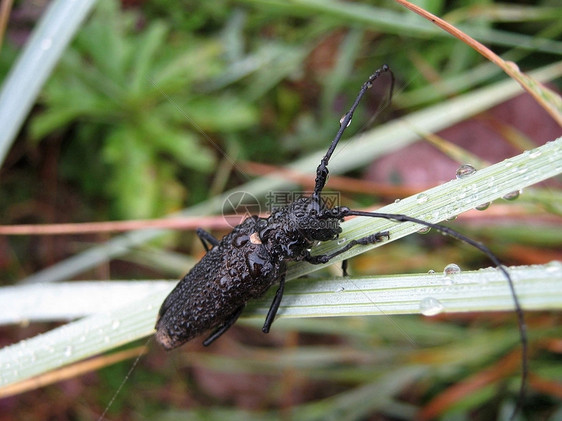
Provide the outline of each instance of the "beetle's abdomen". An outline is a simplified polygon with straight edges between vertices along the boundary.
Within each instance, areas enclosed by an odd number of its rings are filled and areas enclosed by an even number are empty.
[[[234,313],[250,299],[263,295],[278,278],[284,267],[283,263],[274,262],[266,249],[253,229],[255,218],[249,218],[222,239],[221,243],[206,254],[178,284],[166,299],[161,307],[156,325],[156,339],[167,349],[172,349],[208,330],[222,325]]]

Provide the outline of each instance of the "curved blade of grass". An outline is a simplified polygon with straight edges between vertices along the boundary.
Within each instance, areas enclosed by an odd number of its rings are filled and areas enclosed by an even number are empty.
[[[80,26],[83,20],[97,0],[86,0],[76,1],[56,0],[51,5],[37,26],[24,50],[4,81],[0,95],[0,150],[0,165],[2,164],[11,144],[33,104],[43,84],[50,74],[68,44]]]
[[[420,301],[427,297],[437,299],[443,307],[442,311],[459,311],[512,309],[512,298],[504,278],[495,270],[456,275],[453,283],[443,280],[441,275],[407,275],[403,277],[365,278],[347,278],[342,280],[289,282],[279,317],[288,317],[294,311],[293,317],[322,316],[341,314],[386,314],[416,313],[420,311]],[[158,309],[168,292],[167,288],[115,310],[103,312],[66,325],[44,334],[0,350],[0,385],[6,385],[124,344],[152,333]],[[380,210],[389,213],[406,213],[435,222],[452,216],[562,172],[562,138],[489,167],[466,178],[447,183],[423,193],[423,207],[418,202],[420,196],[410,197]],[[560,308],[562,303],[560,283],[562,276],[562,267],[558,262],[552,265],[511,269],[518,295],[524,308]],[[409,223],[394,224],[369,218],[356,218],[344,223],[342,237],[348,240],[386,229],[391,230],[391,241],[420,229]],[[320,268],[301,262],[291,266],[288,275],[289,279]],[[323,253],[341,247],[336,241],[319,245],[316,252]],[[265,313],[268,303],[266,298],[255,305],[252,315]],[[301,287],[309,283],[316,288],[325,288],[313,292],[316,298],[304,293]],[[367,246],[353,248],[341,258],[346,258],[371,248]],[[345,296],[350,300],[343,305],[347,313],[336,310]]]
[[[537,102],[562,126],[562,98],[556,93],[522,72],[515,63],[506,61],[501,58],[492,51],[472,38],[462,31],[449,23],[418,6],[413,4],[406,0],[394,0],[397,2],[433,23],[465,43],[498,66],[503,69],[505,73],[515,80],[534,97]]]
[[[400,275],[381,277],[334,278],[320,281],[306,278],[290,283],[291,287],[284,295],[278,317],[298,318],[315,317],[375,315],[415,314],[433,310],[437,313],[449,313],[487,311],[510,311],[513,307],[512,298],[504,276],[495,267],[476,271],[464,272],[447,278],[442,272],[431,274]],[[530,310],[562,308],[562,292],[560,287],[562,280],[562,263],[553,262],[547,265],[526,266],[509,268],[524,308]],[[272,294],[251,304],[252,316],[258,315],[260,323],[271,304]]]
[[[452,281],[445,279],[442,274],[422,274],[316,280],[306,279],[288,283],[282,304],[279,311],[279,318],[325,317],[330,316],[384,315],[419,313],[423,310],[443,313],[454,312],[511,310],[512,298],[502,274],[494,268],[457,274]],[[0,388],[79,360],[114,348],[153,333],[153,328],[159,306],[176,282],[170,281],[154,288],[153,292],[116,310],[96,314],[0,350]],[[522,305],[527,309],[562,309],[562,265],[559,261],[546,265],[510,268]],[[252,317],[259,325],[267,312],[271,300],[270,296],[252,303],[243,317]]]
[[[409,115],[401,120],[393,121],[341,143],[330,165],[330,174],[338,174],[367,164],[377,157],[399,149],[420,139],[411,128],[413,127],[422,132],[435,132],[477,114],[514,96],[520,92],[520,87],[511,80],[506,80],[447,101]],[[128,252],[130,248],[143,244],[168,232],[160,229],[144,229],[118,236],[100,246],[94,247],[23,279],[21,283],[40,283],[53,282],[68,279],[75,275]],[[270,191],[293,187],[291,182],[273,175],[255,180],[171,216],[200,216],[220,211],[225,200],[233,193],[243,191],[259,197]],[[296,161],[288,167],[303,173],[312,173],[326,150],[322,150]],[[562,74],[562,62],[539,69],[531,74],[536,79],[542,81],[552,80]]]
[[[289,2],[281,0],[243,0],[247,3],[266,7],[291,16],[314,16],[319,15],[332,18],[335,24],[348,26],[352,24],[364,25],[369,28],[394,34],[422,37],[443,36],[444,34],[433,26],[421,20],[410,17],[400,12],[356,2],[349,2],[329,0],[293,0]],[[499,30],[478,27],[477,25],[463,25],[463,30],[472,35],[483,42],[506,46],[523,48],[555,54],[562,54],[562,44],[556,41],[531,37]]]
[[[71,320],[99,313],[100,309],[109,312],[118,309],[131,302],[135,302],[146,296],[163,291],[170,291],[170,285],[176,282],[150,280],[152,281],[82,281],[50,284],[46,285],[36,284],[0,288],[0,306],[3,310],[0,314],[0,325],[15,324],[25,322]]]
[[[504,276],[495,268],[467,271],[447,278],[443,273],[382,276],[338,277],[317,279],[303,278],[288,284],[279,313],[280,318],[291,318],[421,313],[420,302],[424,297],[433,297],[443,304],[442,312],[497,311],[511,310],[512,304]],[[103,312],[109,314],[131,306],[144,307],[138,304],[151,296],[164,297],[178,282],[159,280],[155,281],[121,281],[107,282],[91,281],[50,284],[42,287],[34,285],[0,288],[0,303],[8,312],[0,318],[0,324],[43,321],[55,321],[97,315],[103,307]],[[562,308],[562,290],[559,286],[562,279],[562,263],[554,261],[546,265],[511,267],[510,271],[526,309],[533,310],[557,309]],[[248,304],[244,317],[257,317],[260,323],[268,310],[274,293],[273,288],[267,295]],[[148,298],[147,304],[159,304],[158,299]],[[154,319],[157,313],[149,311]]]

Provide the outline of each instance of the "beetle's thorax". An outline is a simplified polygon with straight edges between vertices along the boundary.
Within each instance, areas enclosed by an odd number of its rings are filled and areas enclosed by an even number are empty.
[[[259,236],[263,244],[268,248],[271,255],[281,260],[301,260],[316,242],[335,239],[341,231],[340,224],[341,218],[326,216],[326,209],[323,200],[311,197],[303,197],[286,206],[273,210],[269,217],[258,222],[257,228]]]

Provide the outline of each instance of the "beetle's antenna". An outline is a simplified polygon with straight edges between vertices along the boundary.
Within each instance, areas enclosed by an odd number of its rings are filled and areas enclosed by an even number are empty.
[[[519,391],[519,395],[515,409],[509,420],[513,420],[519,411],[526,394],[526,386],[528,374],[528,363],[527,359],[528,351],[528,341],[526,324],[523,311],[519,300],[517,296],[513,281],[507,269],[503,266],[498,258],[493,254],[491,250],[481,243],[473,240],[453,229],[445,226],[428,222],[402,214],[392,214],[353,210],[345,208],[341,208],[341,216],[362,216],[379,218],[401,222],[411,222],[428,227],[464,242],[474,247],[484,253],[503,274],[506,278],[509,286],[517,318],[521,344],[521,382]]]
[[[110,408],[121,391],[125,384],[130,378],[133,372],[136,368],[140,361],[144,356],[146,351],[142,351],[135,359],[129,370],[123,379],[107,405],[106,406],[101,414],[97,419],[97,421],[103,421],[107,412]],[[153,338],[152,334],[144,344],[143,347],[146,348]]]
[[[374,81],[384,72],[389,72],[391,76],[391,85],[388,102],[391,100],[394,87],[394,76],[388,65],[384,65],[375,71],[362,86],[353,104],[348,112],[343,117],[340,121],[340,127],[335,137],[323,158],[317,168],[316,172],[315,187],[312,197],[317,200],[326,183],[329,171],[327,167],[330,159],[337,145],[346,129],[350,124],[354,113],[366,91],[371,88]]]

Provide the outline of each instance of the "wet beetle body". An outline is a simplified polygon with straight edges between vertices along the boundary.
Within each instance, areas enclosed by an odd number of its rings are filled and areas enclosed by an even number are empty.
[[[202,259],[181,281],[163,303],[157,324],[157,340],[167,349],[172,349],[195,337],[209,329],[226,329],[232,325],[248,300],[262,296],[274,283],[282,282],[286,269],[286,261],[315,260],[310,255],[309,250],[315,241],[336,238],[341,231],[338,219],[329,219],[320,221],[332,228],[303,231],[304,220],[316,203],[310,198],[302,198],[288,206],[276,210],[267,218],[249,217],[210,249]],[[212,336],[205,343],[213,342]]]
[[[311,196],[299,199],[288,205],[275,210],[267,219],[253,216],[246,219],[220,241],[201,229],[197,231],[207,253],[178,284],[165,300],[160,309],[156,326],[156,339],[167,350],[173,349],[208,330],[216,329],[203,343],[207,346],[234,324],[248,300],[262,296],[275,282],[280,284],[268,313],[262,331],[268,332],[280,304],[284,288],[286,261],[306,261],[313,264],[325,263],[357,244],[370,244],[381,240],[388,233],[380,233],[350,242],[340,250],[329,255],[310,255],[310,249],[316,242],[336,239],[341,231],[340,224],[345,216],[353,214],[347,207],[328,208],[320,195],[328,177],[328,162],[344,131],[351,121],[354,112],[361,98],[380,74],[389,70],[386,65],[374,73],[362,86],[358,96],[349,111],[340,122],[340,129],[317,169],[315,188]]]

